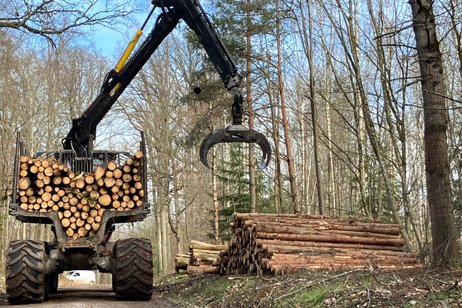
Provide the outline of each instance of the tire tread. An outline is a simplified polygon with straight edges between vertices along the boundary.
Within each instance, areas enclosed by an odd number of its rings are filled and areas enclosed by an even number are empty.
[[[152,296],[153,282],[152,253],[151,242],[147,239],[136,238],[119,240],[115,244],[114,254],[115,264],[115,270],[113,274],[114,290],[117,299],[122,300],[150,300]]]
[[[21,240],[17,241],[10,241],[6,261],[6,291],[9,304],[20,304],[39,303],[44,302],[45,298],[45,258],[46,254],[44,242],[29,240]]]

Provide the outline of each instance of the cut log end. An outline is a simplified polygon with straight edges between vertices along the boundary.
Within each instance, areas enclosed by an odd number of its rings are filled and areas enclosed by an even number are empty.
[[[20,209],[25,211],[46,213],[52,211],[57,213],[64,231],[68,237],[75,239],[95,235],[100,228],[105,208],[109,210],[129,211],[141,205],[143,193],[140,175],[138,174],[139,158],[143,157],[141,151],[119,167],[115,161],[109,161],[107,167],[99,166],[91,173],[74,174],[69,168],[53,159],[42,158],[34,159],[27,156],[20,156],[17,201]],[[135,175],[136,181],[131,181]]]

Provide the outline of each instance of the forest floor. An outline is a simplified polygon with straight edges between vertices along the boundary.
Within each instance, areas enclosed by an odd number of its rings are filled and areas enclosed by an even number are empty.
[[[146,303],[147,307],[217,307],[353,307],[462,307],[462,271],[452,271],[416,269],[389,272],[356,270],[352,271],[308,271],[303,273],[288,275],[264,276],[248,275],[234,276],[204,275],[191,276],[177,274],[165,277],[155,283],[153,299]],[[109,304],[115,307],[122,307],[129,302],[117,302],[111,292],[109,285],[103,290],[73,290],[62,289],[59,294],[45,303],[33,306],[56,307],[81,305],[84,298],[86,307],[105,307]],[[4,287],[0,282],[0,306],[7,305]],[[146,307],[140,302],[132,303],[134,307]]]
[[[296,275],[260,276],[199,276],[173,275],[165,278],[156,284],[155,292],[171,300],[180,307],[462,307],[462,271],[450,272],[439,270],[414,269],[388,272],[372,271],[311,271]]]

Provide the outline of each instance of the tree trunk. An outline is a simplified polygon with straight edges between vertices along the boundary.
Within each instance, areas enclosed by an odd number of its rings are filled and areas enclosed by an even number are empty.
[[[313,131],[313,145],[315,165],[316,177],[316,183],[319,215],[324,215],[324,209],[322,197],[322,187],[320,165],[319,156],[318,135],[317,112],[317,108],[315,102],[315,88],[314,84],[315,82],[314,74],[313,55],[313,47],[314,41],[312,36],[313,26],[312,28],[311,7],[308,1],[308,22],[309,26],[308,31],[308,44],[307,56],[309,68],[309,76],[310,102],[312,119]]]
[[[408,182],[407,174],[406,143],[406,128],[404,124],[404,115],[400,115],[393,103],[399,101],[394,96],[393,88],[391,84],[391,69],[386,58],[386,52],[381,34],[384,30],[382,23],[383,9],[382,2],[373,4],[371,0],[368,0],[368,8],[372,25],[375,31],[377,55],[378,61],[377,65],[380,72],[380,78],[384,100],[384,113],[386,121],[388,125],[391,147],[397,162],[396,167],[401,180],[400,184],[404,210],[406,214],[405,226],[407,221],[411,223],[418,246],[421,250],[422,246],[420,236],[418,232],[413,213],[410,207],[409,194],[406,186]],[[378,13],[379,18],[376,19],[374,9],[378,6]],[[373,211],[373,215],[377,215],[377,211]],[[409,228],[406,228],[406,232],[410,233]]]
[[[215,160],[216,158],[214,149],[212,149],[212,162],[211,166],[212,180],[212,192],[213,196],[214,212],[214,239],[217,244],[220,242],[219,229],[219,208],[218,195],[217,178],[215,164]]]
[[[284,93],[284,85],[282,67],[282,60],[281,37],[280,25],[279,12],[279,0],[276,0],[276,30],[277,52],[277,64],[278,86],[281,107],[282,117],[282,122],[287,155],[287,159],[289,176],[290,188],[292,205],[294,213],[300,213],[300,204],[298,194],[298,190],[295,169],[294,155],[293,155],[291,138],[286,105]]]
[[[169,269],[169,256],[170,246],[168,232],[168,206],[163,204],[162,208],[162,212],[161,216],[162,222],[162,256],[164,268],[162,273],[164,274],[168,273]]]
[[[448,120],[446,98],[446,86],[444,82],[442,58],[436,31],[435,17],[433,13],[432,0],[410,0],[410,4],[412,9],[413,25],[420,68],[424,108],[424,136],[427,194],[431,217],[432,227],[433,253],[432,251],[433,264],[448,267],[454,267],[458,261],[459,248],[457,241],[458,236],[455,223],[454,208],[451,196],[450,177],[450,170],[448,154],[447,134]]]
[[[246,71],[246,92],[247,110],[249,114],[248,124],[250,129],[254,129],[254,116],[252,102],[252,93],[251,70],[251,64],[252,44],[251,29],[252,25],[251,14],[251,0],[247,0],[246,3]],[[250,203],[250,212],[257,212],[257,197],[256,186],[255,165],[254,144],[250,143],[249,146],[249,181]]]
[[[451,30],[454,37],[455,45],[457,53],[457,57],[459,64],[459,73],[461,77],[462,75],[462,34],[459,26],[457,25],[460,23],[457,6],[460,6],[460,1],[449,0],[449,4],[450,10],[448,10],[449,16],[450,14],[451,26],[452,24]]]
[[[274,205],[276,213],[280,213],[283,205],[282,196],[283,192],[282,177],[281,163],[280,152],[280,146],[279,123],[279,118],[277,112],[279,109],[274,103],[270,85],[268,85],[268,99],[270,107],[272,128],[272,137],[274,141],[275,172],[273,190],[274,188]]]

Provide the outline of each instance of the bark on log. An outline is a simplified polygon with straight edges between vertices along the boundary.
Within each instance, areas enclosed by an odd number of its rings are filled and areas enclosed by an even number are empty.
[[[365,222],[354,218],[340,219],[332,216],[280,214],[246,214],[236,214],[233,224],[234,237],[230,242],[228,250],[220,252],[220,273],[229,274],[236,274],[251,273],[261,270],[269,272],[279,272],[296,271],[308,268],[362,268],[378,266],[382,268],[393,268],[419,266],[417,260],[414,255],[403,251],[404,241],[399,238],[399,226],[394,224],[383,224],[375,222]],[[197,253],[192,255],[191,259],[200,259]]]
[[[315,247],[320,247],[343,248],[357,249],[376,250],[383,250],[398,251],[396,252],[402,251],[402,247],[392,246],[371,245],[363,244],[354,244],[332,243],[319,242],[305,241],[286,241],[266,239],[257,239],[256,242],[257,246],[268,245],[294,246]]]
[[[188,265],[187,270],[187,274],[215,274],[219,272],[219,268],[216,266],[198,266]]]
[[[307,226],[277,226],[263,223],[258,225],[258,232],[275,233],[308,235],[345,236],[365,237],[386,238],[396,238],[396,236],[394,235],[379,233],[375,233],[364,231],[336,230],[338,229],[322,229],[322,230]]]
[[[347,223],[331,221],[319,220],[312,219],[308,220],[289,220],[279,219],[276,221],[259,221],[259,223],[274,226],[278,226],[282,227],[286,226],[304,228],[310,228],[313,230],[339,230],[350,231],[367,232],[381,234],[393,235],[397,236],[400,235],[400,227],[397,225],[384,225],[359,222],[351,223]],[[254,220],[246,220],[244,223],[245,226],[250,226],[254,225],[258,222]]]
[[[301,241],[317,241],[321,242],[342,243],[367,244],[379,245],[402,246],[404,245],[404,241],[401,239],[367,238],[351,236],[338,236],[316,235],[290,234],[267,233],[265,232],[257,232],[257,238],[264,239],[292,240]]]
[[[229,247],[226,245],[216,245],[198,241],[194,240],[191,240],[190,245],[190,249],[212,250],[219,251],[221,250],[225,250]]]

